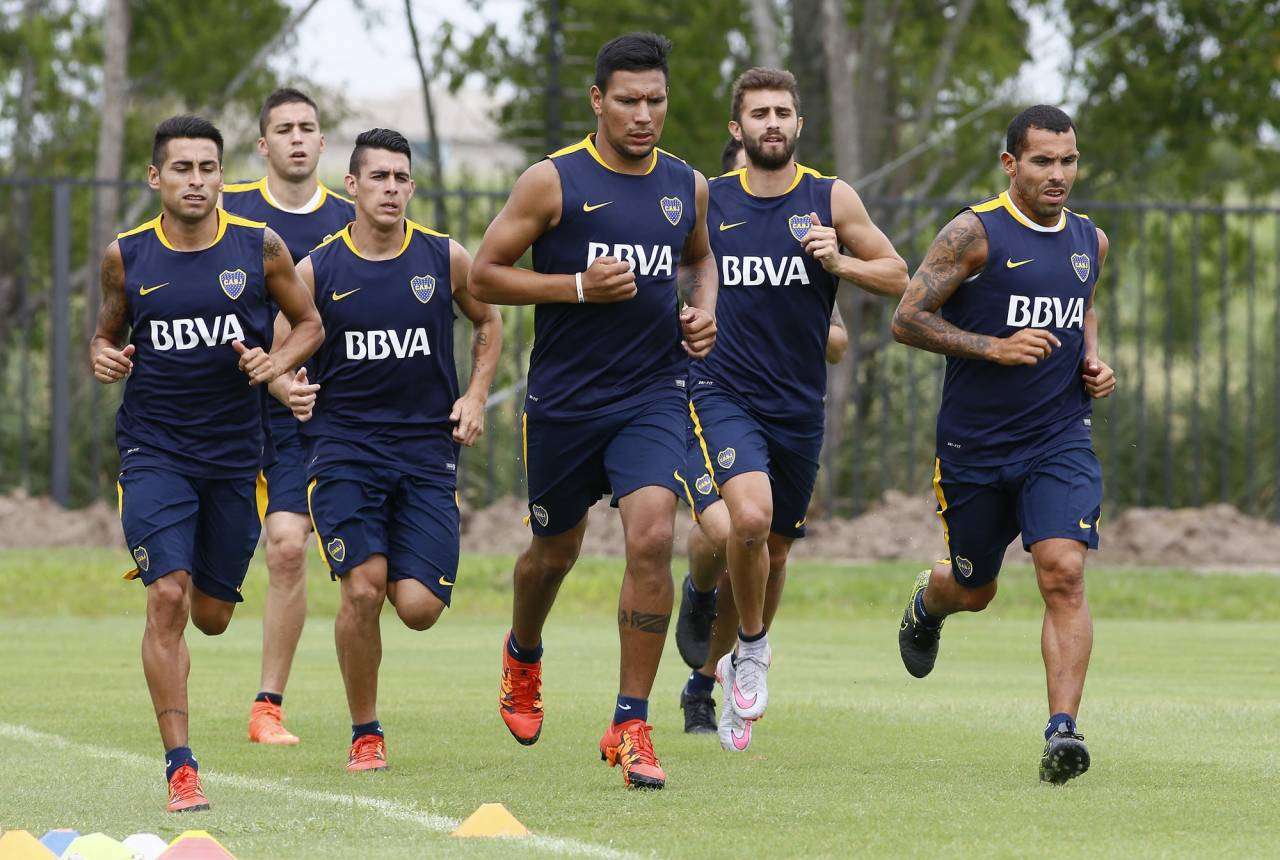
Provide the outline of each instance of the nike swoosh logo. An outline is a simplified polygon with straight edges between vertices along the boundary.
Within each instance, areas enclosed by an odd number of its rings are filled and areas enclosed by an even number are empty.
[[[440,585],[447,587],[452,587],[455,583],[455,581],[451,581],[447,580],[444,576],[440,576],[438,581]]]
[[[631,706],[622,704],[618,704],[620,705],[617,705],[618,709],[623,710],[631,710]]]
[[[743,221],[730,224],[728,224],[721,222],[718,229],[722,232],[740,226],[744,225],[747,221]]]
[[[340,301],[360,290],[362,288],[357,288],[344,293],[332,292],[332,301]]]
[[[1009,269],[1013,269],[1024,265],[1034,261],[1034,258],[1016,262],[1016,264],[1011,258],[1006,260],[1006,267]]]
[[[139,296],[145,296],[150,293],[169,285],[169,281],[164,283],[150,287],[141,287],[139,290]]]
[[[739,751],[743,751],[750,745],[750,740],[752,721],[746,721],[743,729],[740,733],[736,731],[731,731],[730,734],[733,746]]]
[[[614,201],[607,201],[603,203],[595,204],[591,204],[584,201],[583,207],[583,211],[588,213],[605,206],[609,205]]]
[[[794,524],[793,528],[799,529],[805,525],[807,521],[807,518],[798,521]]]
[[[732,689],[736,707],[740,709],[750,709],[756,704],[757,696],[753,695],[749,701],[740,693],[735,680]]]
[[[1090,529],[1091,525],[1085,522],[1085,520],[1081,517],[1078,524],[1080,528],[1085,529]]]

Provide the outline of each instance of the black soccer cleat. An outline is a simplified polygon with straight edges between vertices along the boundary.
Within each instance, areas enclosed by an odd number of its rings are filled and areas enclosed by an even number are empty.
[[[1052,734],[1046,743],[1041,761],[1039,773],[1041,781],[1057,785],[1061,785],[1087,771],[1090,765],[1090,756],[1082,734],[1072,731],[1063,731]]]
[[[675,638],[678,650],[682,658],[691,669],[698,669],[704,665],[708,657],[712,625],[716,615],[715,591],[705,598],[700,600],[690,597],[694,592],[691,582],[691,577],[687,574],[681,588],[681,601]]]
[[[923,678],[932,671],[938,654],[941,623],[934,626],[926,624],[917,619],[915,612],[915,598],[928,584],[931,572],[927,570],[918,575],[909,601],[902,618],[899,634],[900,655],[906,669],[914,677]]]
[[[685,724],[684,731],[689,734],[716,734],[718,730],[716,714],[716,704],[710,693],[702,694],[690,694],[686,689],[681,691],[680,706],[684,713]]]

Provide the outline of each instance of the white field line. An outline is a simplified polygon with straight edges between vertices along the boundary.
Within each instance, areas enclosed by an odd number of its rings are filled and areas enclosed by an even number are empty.
[[[368,810],[391,820],[417,825],[432,832],[449,833],[460,824],[460,820],[424,812],[413,805],[382,798],[301,788],[282,781],[210,770],[201,772],[202,780],[210,784],[291,797],[302,801]],[[155,770],[158,766],[158,758],[149,758],[132,752],[82,743],[20,725],[0,722],[0,737],[31,742],[66,750],[82,756],[127,765],[135,768]],[[568,838],[535,835],[525,843],[543,850],[559,854],[620,860],[634,856],[609,847]]]

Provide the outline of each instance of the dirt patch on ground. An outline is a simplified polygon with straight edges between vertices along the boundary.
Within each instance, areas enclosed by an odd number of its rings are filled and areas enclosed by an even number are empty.
[[[1101,522],[1102,547],[1095,562],[1110,565],[1143,565],[1219,569],[1242,568],[1280,570],[1280,525],[1245,514],[1226,504],[1193,509],[1132,508]],[[850,519],[822,519],[809,524],[809,536],[797,544],[792,557],[844,561],[909,561],[925,563],[946,553],[933,498],[891,492],[863,515]],[[68,512],[47,499],[16,491],[0,497],[0,548],[59,546],[123,546],[116,508],[103,502]],[[482,509],[463,510],[463,551],[516,554],[527,546],[529,531],[522,521],[528,510],[521,499],[508,498]],[[582,553],[589,555],[621,555],[624,542],[619,513],[602,502],[593,508]],[[676,554],[682,554],[691,521],[686,508],[679,507],[676,522]],[[1005,557],[1011,562],[1025,563],[1029,558],[1016,540]]]

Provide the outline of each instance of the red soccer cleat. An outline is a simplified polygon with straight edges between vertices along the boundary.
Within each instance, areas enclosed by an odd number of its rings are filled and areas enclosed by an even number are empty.
[[[504,641],[502,657],[501,692],[499,700],[501,717],[512,735],[520,744],[528,746],[534,744],[539,738],[543,721],[543,704],[541,694],[541,663],[523,663],[512,658]]]
[[[248,730],[248,734],[250,742],[272,745],[297,745],[301,740],[282,725],[283,715],[281,706],[266,701],[255,701],[252,707]]]
[[[169,789],[168,812],[190,812],[210,809],[210,804],[204,793],[195,768],[189,765],[183,765],[177,769],[169,780]]]
[[[372,734],[358,736],[351,746],[348,763],[346,767],[347,772],[380,771],[388,768],[385,742],[383,736]]]
[[[654,752],[650,735],[653,727],[636,718],[620,724],[610,724],[599,744],[602,759],[612,766],[621,765],[625,784],[630,788],[660,789],[664,787],[666,777]]]

